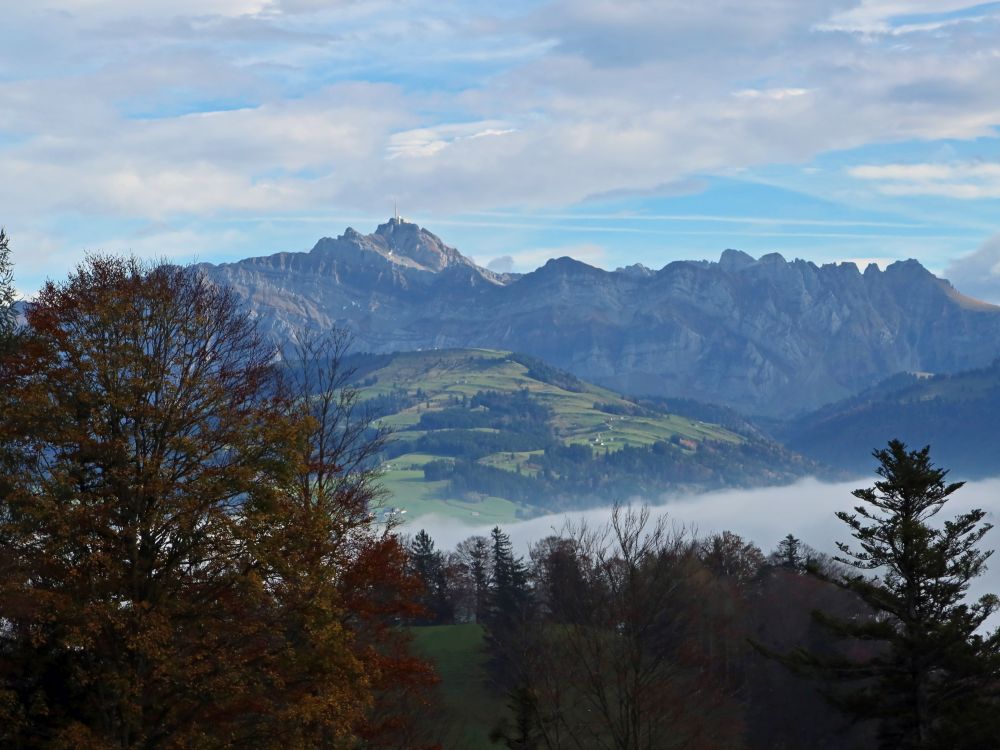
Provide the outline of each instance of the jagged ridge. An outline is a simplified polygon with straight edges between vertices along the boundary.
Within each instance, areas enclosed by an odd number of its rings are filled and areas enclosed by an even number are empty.
[[[949,372],[983,366],[1000,354],[1000,308],[967,298],[913,260],[894,263],[884,271],[871,264],[862,274],[853,263],[818,265],[773,253],[759,258],[728,249],[718,261],[677,261],[655,271],[633,267],[609,272],[563,257],[523,276],[496,274],[480,267],[417,225],[392,220],[367,236],[350,229],[336,239],[323,239],[308,253],[286,253],[220,266],[204,266],[206,273],[244,295],[269,331],[281,338],[305,327],[347,326],[356,334],[358,350],[381,352],[434,348],[493,347],[528,352],[585,378],[629,393],[674,396],[724,403],[750,413],[784,415],[846,397],[894,373],[911,370]]]

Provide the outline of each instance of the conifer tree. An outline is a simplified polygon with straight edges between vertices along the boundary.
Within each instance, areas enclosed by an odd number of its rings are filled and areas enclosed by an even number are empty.
[[[410,564],[414,574],[422,582],[424,590],[421,599],[425,612],[417,621],[418,623],[433,624],[443,624],[453,621],[453,607],[450,599],[444,559],[442,553],[435,549],[435,544],[426,530],[421,529],[409,544],[409,552]]]
[[[528,592],[527,586],[528,576],[527,569],[522,559],[514,556],[510,539],[498,526],[491,531],[493,566],[493,576],[490,594],[490,619],[496,621],[517,615],[526,603]]]
[[[529,613],[528,571],[522,559],[514,556],[509,536],[498,527],[494,527],[491,534],[493,572],[487,602],[487,640],[491,653],[491,669],[495,680],[501,687],[508,688],[515,685],[519,679],[518,671],[525,644],[525,620]]]
[[[806,560],[802,553],[802,546],[801,541],[790,533],[780,541],[772,559],[780,566],[795,570],[803,570],[805,566]]]
[[[861,661],[799,653],[790,660],[795,665],[859,685],[832,698],[856,719],[877,719],[881,748],[994,748],[1000,723],[1000,631],[984,635],[979,629],[998,606],[998,597],[988,594],[971,603],[965,600],[970,582],[983,573],[991,553],[977,547],[991,526],[983,522],[986,512],[977,508],[940,523],[931,522],[963,482],[945,483],[946,471],[931,464],[928,448],[912,451],[895,439],[885,449],[875,451],[880,479],[871,487],[852,492],[861,502],[853,511],[836,514],[849,526],[857,546],[840,543],[837,561],[864,572],[843,577],[838,583],[869,605],[874,616],[863,620],[844,620],[820,615],[820,621],[840,636],[881,644],[870,657]]]
[[[490,542],[485,536],[476,535],[467,538],[458,544],[451,558],[453,569],[459,579],[457,583],[458,593],[462,600],[461,607],[463,619],[473,621],[482,624],[488,619],[488,605],[492,568]]]
[[[488,541],[483,537],[474,537],[469,548],[470,571],[475,589],[475,614],[477,623],[487,620],[489,591],[491,572]]]

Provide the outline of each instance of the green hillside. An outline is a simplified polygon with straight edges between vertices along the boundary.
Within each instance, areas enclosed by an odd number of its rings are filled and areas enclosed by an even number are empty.
[[[852,398],[829,405],[776,428],[775,434],[791,448],[826,463],[859,473],[868,473],[873,467],[872,450],[885,444],[888,439],[897,438],[915,447],[931,445],[938,463],[949,467],[956,478],[974,478],[997,475],[1000,471],[997,460],[1000,455],[1000,434],[996,422],[1000,409],[1000,365],[1000,361],[989,367],[952,374],[901,373]]]
[[[474,522],[499,523],[539,513],[675,489],[740,486],[787,481],[813,468],[767,440],[668,412],[669,404],[651,403],[641,405],[607,389],[592,385],[531,357],[500,351],[478,349],[413,352],[357,360],[357,383],[366,402],[394,432],[384,463],[388,508],[412,517],[434,512]]]

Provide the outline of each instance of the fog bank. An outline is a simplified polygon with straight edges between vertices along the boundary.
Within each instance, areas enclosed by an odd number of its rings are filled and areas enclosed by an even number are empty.
[[[873,486],[874,476],[843,483],[824,483],[814,479],[805,479],[789,486],[721,491],[700,494],[633,500],[637,504],[647,503],[654,509],[654,515],[665,514],[671,523],[702,537],[728,530],[756,543],[766,554],[773,550],[781,538],[790,533],[817,550],[829,554],[836,553],[835,541],[852,542],[847,526],[833,515],[838,511],[851,509],[860,502],[851,495],[852,489]],[[606,523],[610,517],[610,506],[581,511],[549,515],[503,525],[518,553],[526,555],[530,544],[548,535],[561,533],[567,522],[577,524],[583,519],[591,526]],[[942,521],[974,508],[987,510],[987,521],[996,525],[1000,512],[1000,478],[968,483],[952,495],[937,519]],[[430,515],[407,523],[404,532],[413,533],[424,527],[440,549],[447,551],[472,534],[488,535],[492,525],[471,525],[449,518]],[[1000,555],[995,555],[986,574],[973,585],[973,593],[1000,592]],[[980,545],[983,550],[1000,548],[1000,527],[987,533]]]

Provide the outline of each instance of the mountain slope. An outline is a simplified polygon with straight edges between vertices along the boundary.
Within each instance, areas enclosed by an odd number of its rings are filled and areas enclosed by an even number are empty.
[[[589,384],[532,357],[493,350],[443,350],[355,358],[357,381],[368,406],[396,431],[387,451],[386,484],[393,497],[387,504],[416,514],[435,512],[482,520],[507,520],[514,515],[569,509],[627,499],[632,495],[655,496],[668,491],[779,484],[816,471],[817,466],[760,437],[739,434],[719,426],[673,414],[658,405],[640,406],[609,390]]]
[[[758,259],[730,249],[717,262],[679,261],[655,271],[634,266],[610,273],[564,257],[526,275],[499,275],[479,267],[431,233],[410,223],[392,220],[367,236],[350,229],[337,239],[323,239],[308,253],[286,253],[203,269],[215,280],[232,286],[249,301],[266,329],[281,338],[303,327],[347,326],[356,334],[356,349],[383,352],[419,349],[488,347],[528,352],[587,379],[628,393],[668,396],[724,403],[747,413],[789,416],[853,394],[898,371],[952,372],[983,366],[1000,354],[1000,308],[967,298],[913,260],[891,264],[884,272],[871,264],[862,274],[853,263],[821,266],[772,254]]]
[[[949,375],[932,375],[925,373],[906,373],[897,375],[858,395],[797,418],[778,430],[777,435],[789,448],[845,470],[868,473],[874,465],[871,452],[893,438],[899,438],[915,448],[930,444],[935,462],[950,469],[956,480],[1000,475],[1000,432],[997,428],[997,417],[1000,413],[1000,364],[999,360],[988,367]]]

